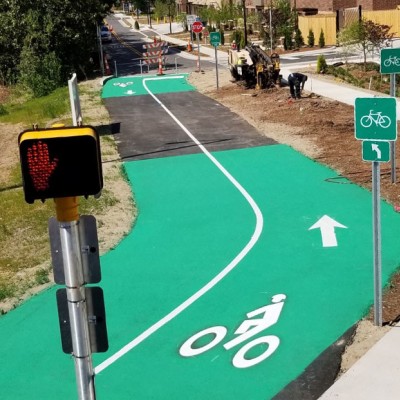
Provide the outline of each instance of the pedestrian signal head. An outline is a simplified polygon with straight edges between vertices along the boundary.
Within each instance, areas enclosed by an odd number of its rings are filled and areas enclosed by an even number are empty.
[[[33,203],[35,199],[44,200],[50,198],[81,196],[86,196],[99,194],[103,186],[99,137],[95,129],[89,126],[67,128],[65,127],[23,131],[18,137],[21,167],[25,200],[29,203]]]

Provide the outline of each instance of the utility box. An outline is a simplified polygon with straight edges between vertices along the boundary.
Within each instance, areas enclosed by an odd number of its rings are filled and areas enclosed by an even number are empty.
[[[86,126],[69,127],[29,130],[23,131],[18,137],[20,155],[20,159],[25,199],[27,203],[32,203],[36,200],[43,200],[53,198],[96,195],[100,193],[103,186],[103,180],[99,136],[93,127]]]

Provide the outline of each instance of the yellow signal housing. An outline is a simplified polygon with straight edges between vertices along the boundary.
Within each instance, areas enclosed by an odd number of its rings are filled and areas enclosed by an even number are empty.
[[[81,126],[79,127],[65,127],[22,131],[18,138],[23,186],[26,201],[31,204],[36,200],[44,200],[50,198],[96,195],[100,193],[103,186],[103,181],[99,135],[92,126]]]

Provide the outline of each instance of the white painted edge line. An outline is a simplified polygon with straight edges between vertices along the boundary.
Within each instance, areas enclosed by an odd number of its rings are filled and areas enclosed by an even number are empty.
[[[181,128],[199,147],[203,152],[227,178],[239,191],[243,195],[250,205],[254,212],[256,217],[256,223],[255,228],[250,240],[246,245],[230,263],[209,282],[181,304],[126,345],[110,357],[93,369],[96,375],[105,369],[142,342],[155,332],[174,318],[191,305],[223,279],[228,273],[236,267],[243,258],[247,255],[257,242],[261,234],[263,227],[263,217],[261,211],[256,203],[244,188],[240,184],[197,139],[175,116],[147,87],[146,82],[150,80],[171,79],[184,79],[183,74],[178,76],[146,78],[142,82],[147,91],[154,99]]]

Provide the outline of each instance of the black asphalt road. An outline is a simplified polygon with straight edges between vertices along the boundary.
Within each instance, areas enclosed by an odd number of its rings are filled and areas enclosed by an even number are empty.
[[[132,160],[172,156],[197,153],[201,151],[182,129],[151,96],[133,96],[133,97],[106,98],[106,104],[115,126],[119,126],[118,132],[114,134],[122,160]],[[190,132],[210,151],[226,150],[274,144],[273,140],[261,135],[255,128],[225,107],[213,100],[197,92],[181,92],[161,95],[157,96],[161,101]]]

